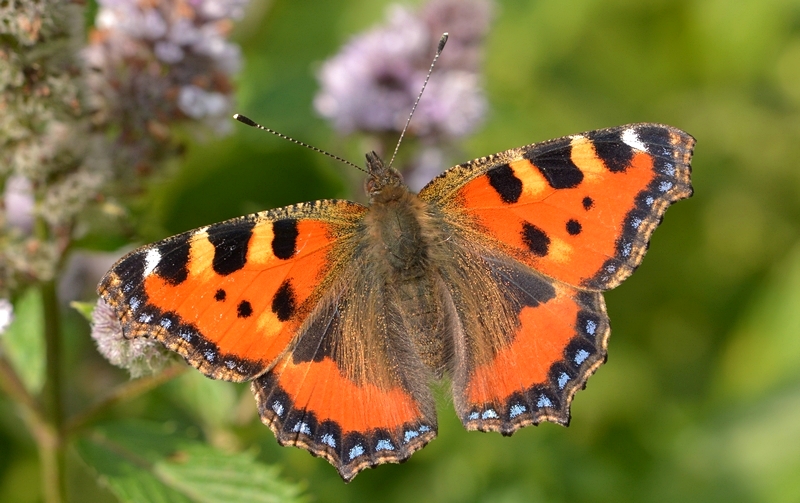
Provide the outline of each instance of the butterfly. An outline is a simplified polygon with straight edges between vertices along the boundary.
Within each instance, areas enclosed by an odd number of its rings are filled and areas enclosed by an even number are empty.
[[[348,482],[365,468],[404,461],[438,434],[432,383],[449,377],[455,410],[466,429],[510,435],[520,428],[545,421],[568,425],[572,397],[605,360],[610,327],[602,292],[620,285],[640,263],[668,205],[692,195],[690,160],[695,140],[683,131],[666,125],[642,123],[591,131],[509,150],[452,167],[415,194],[404,185],[401,175],[372,152],[366,155],[368,206],[345,200],[321,200],[265,211],[192,230],[137,249],[118,261],[99,283],[98,293],[119,316],[126,337],[154,337],[210,378],[250,383],[262,421],[271,428],[281,445],[296,445],[328,460]]]

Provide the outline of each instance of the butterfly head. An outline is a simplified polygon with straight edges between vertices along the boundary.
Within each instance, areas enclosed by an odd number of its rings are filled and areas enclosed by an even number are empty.
[[[383,161],[376,152],[373,151],[366,154],[367,163],[367,167],[369,175],[365,183],[365,189],[369,197],[371,202],[386,202],[400,198],[408,190],[405,185],[401,174],[396,170],[390,166],[386,166]]]

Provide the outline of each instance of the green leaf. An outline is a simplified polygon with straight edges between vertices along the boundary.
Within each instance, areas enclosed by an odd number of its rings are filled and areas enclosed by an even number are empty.
[[[123,421],[99,426],[77,441],[77,449],[83,460],[95,470],[103,483],[123,502],[210,503],[214,502],[273,503],[305,501],[298,486],[279,479],[277,468],[257,462],[252,453],[227,453],[195,440],[189,439],[162,425],[140,421]]]
[[[30,394],[36,395],[41,391],[45,378],[45,352],[43,306],[41,294],[36,288],[29,288],[16,300],[14,308],[14,319],[0,340],[9,360]]]
[[[177,379],[168,384],[166,388],[174,398],[177,403],[183,406],[207,426],[218,427],[230,424],[233,415],[231,411],[235,411],[237,407],[238,392],[242,387],[234,383],[214,380],[208,378],[199,372],[192,371],[185,373]]]
[[[70,306],[83,316],[87,321],[92,322],[92,316],[94,309],[96,305],[96,302],[91,302],[71,301]]]

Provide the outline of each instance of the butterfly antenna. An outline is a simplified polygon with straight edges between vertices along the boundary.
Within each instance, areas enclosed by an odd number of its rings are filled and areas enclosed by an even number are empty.
[[[423,93],[426,87],[434,67],[446,43],[449,36],[447,32],[444,32],[438,44],[437,51],[430,66],[424,82],[414,104],[399,138],[396,146],[388,166],[392,166],[402,141],[410,123],[412,117],[417,107]]]
[[[238,121],[249,126],[263,130],[286,140],[327,156],[343,163],[351,166],[365,173],[369,173],[359,166],[349,161],[338,156],[285,135],[257,123],[244,115],[234,113],[233,118]]]

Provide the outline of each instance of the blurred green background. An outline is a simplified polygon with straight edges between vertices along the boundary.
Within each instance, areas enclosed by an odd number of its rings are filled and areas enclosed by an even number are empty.
[[[464,431],[446,396],[439,399],[440,437],[405,463],[366,471],[346,486],[328,463],[298,449],[278,447],[271,432],[259,423],[248,386],[208,381],[193,371],[149,394],[113,409],[111,416],[170,421],[219,447],[250,450],[262,462],[277,465],[286,479],[302,483],[314,501],[512,502],[683,501],[800,502],[800,115],[800,2],[793,0],[627,0],[529,1],[499,0],[485,52],[485,82],[491,109],[483,128],[460,145],[463,155],[451,164],[525,144],[582,131],[640,121],[662,122],[684,129],[698,139],[693,164],[695,196],[670,208],[638,273],[606,296],[613,328],[608,361],[574,398],[570,428],[546,424],[521,430],[512,437]],[[336,197],[362,198],[358,173],[327,158],[236,123],[231,137],[192,143],[173,176],[153,185],[139,224],[148,240],[251,212],[306,200]],[[251,5],[251,14],[237,27],[234,38],[243,46],[245,66],[238,79],[238,111],[274,129],[361,163],[365,144],[357,138],[341,139],[313,112],[311,103],[318,86],[313,73],[322,61],[336,53],[348,38],[383,20],[388,1],[313,2],[276,1]],[[0,501],[37,501],[39,476],[35,449],[5,397],[0,399]],[[74,404],[89,403],[126,377],[95,355],[84,322],[73,317],[69,354]],[[106,489],[98,488],[77,456],[70,455],[72,492],[92,501],[115,501]]]

